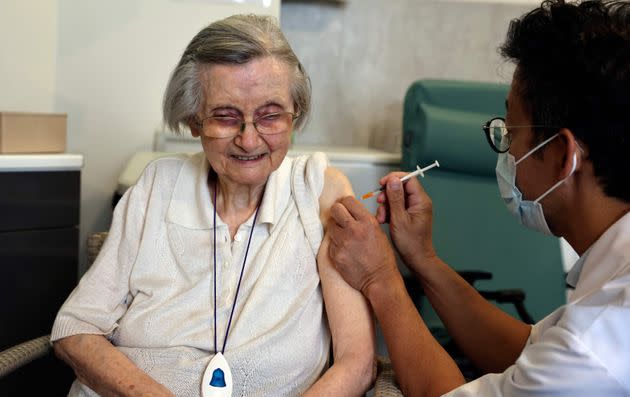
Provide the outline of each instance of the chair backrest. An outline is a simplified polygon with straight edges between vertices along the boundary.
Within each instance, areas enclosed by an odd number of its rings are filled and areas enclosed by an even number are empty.
[[[480,126],[489,118],[505,113],[504,103],[508,89],[507,85],[473,82],[433,80],[424,80],[413,83],[407,92],[404,104],[402,162],[403,170],[415,169],[416,164],[426,165],[437,159],[441,167],[432,169],[421,182],[432,198],[434,209],[434,243],[439,255],[456,270],[483,270],[493,273],[493,280],[478,282],[477,287],[484,289],[521,288],[526,294],[525,305],[535,320],[539,320],[566,301],[560,245],[558,239],[527,230],[511,216],[500,198],[495,174],[496,154],[490,149]],[[513,308],[507,305],[497,305],[504,310],[516,316]]]
[[[87,239],[87,263],[88,269],[92,265],[94,261],[100,252],[101,248],[105,241],[108,235],[108,232],[95,232],[97,233],[90,234]]]

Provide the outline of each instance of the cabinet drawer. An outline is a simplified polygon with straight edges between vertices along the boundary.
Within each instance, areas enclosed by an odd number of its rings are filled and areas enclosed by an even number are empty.
[[[26,230],[40,228],[56,228],[77,225],[79,224],[80,189],[80,171],[55,171],[53,172],[0,172],[0,231],[7,231]]]
[[[50,333],[56,313],[76,284],[78,263],[78,227],[71,228],[7,232],[0,232],[0,294],[2,305],[0,305],[0,318],[4,319],[3,323],[11,326],[0,327],[0,350],[29,339]]]

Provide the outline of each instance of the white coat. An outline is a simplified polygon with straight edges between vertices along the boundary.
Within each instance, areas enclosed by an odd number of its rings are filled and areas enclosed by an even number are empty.
[[[567,303],[533,326],[528,342],[516,363],[500,374],[489,374],[452,391],[444,396],[453,397],[482,396],[539,397],[600,397],[630,396],[630,214],[626,214],[606,231],[584,254],[574,266],[567,278],[567,282],[576,286]]]

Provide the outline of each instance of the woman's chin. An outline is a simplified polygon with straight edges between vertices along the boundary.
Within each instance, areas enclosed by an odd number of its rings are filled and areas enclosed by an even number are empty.
[[[259,186],[265,184],[271,172],[266,170],[259,169],[253,170],[241,170],[244,172],[229,172],[224,175],[225,179],[229,180],[239,185],[248,186]],[[223,177],[222,175],[219,175],[219,179]]]

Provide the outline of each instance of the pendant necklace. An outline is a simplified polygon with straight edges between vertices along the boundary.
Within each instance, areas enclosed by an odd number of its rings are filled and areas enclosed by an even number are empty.
[[[233,388],[233,383],[232,374],[228,363],[223,355],[225,348],[241,284],[248,253],[260,204],[260,200],[257,206],[248,240],[243,262],[226,330],[222,347],[219,352],[217,348],[217,291],[216,240],[216,218],[217,214],[216,201],[218,187],[218,183],[215,184],[213,203],[214,209],[213,236],[214,289],[214,345],[215,355],[209,363],[204,372],[202,380],[202,397],[231,397]]]

